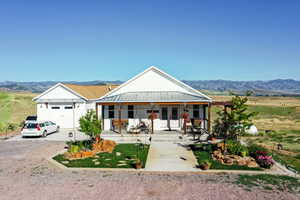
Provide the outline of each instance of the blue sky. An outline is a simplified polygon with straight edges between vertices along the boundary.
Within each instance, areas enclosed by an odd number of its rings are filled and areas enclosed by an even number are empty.
[[[0,81],[9,80],[14,81],[73,80],[79,81],[94,80],[126,80],[152,65],[156,66],[180,79],[191,80],[206,80],[215,79],[238,80],[267,80],[281,78],[291,78],[300,80],[300,1],[296,0],[283,1],[279,0],[266,1],[256,0],[223,0],[171,1],[157,0],[147,1],[139,0],[135,1],[77,0],[53,0],[49,1],[31,0],[12,0],[0,2]]]

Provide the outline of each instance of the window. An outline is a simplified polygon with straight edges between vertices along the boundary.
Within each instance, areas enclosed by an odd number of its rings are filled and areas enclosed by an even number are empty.
[[[58,106],[52,106],[51,109],[60,109],[60,107]]]
[[[27,129],[33,129],[37,128],[37,124],[35,123],[29,123],[25,124],[24,128]]]
[[[128,105],[128,117],[129,119],[133,119],[134,117],[134,106],[132,105]]]
[[[113,117],[114,119],[114,105],[110,105],[112,106],[108,106],[108,118],[112,119]]]
[[[172,109],[172,113],[171,118],[173,120],[178,120],[178,108],[177,107],[173,107]]]
[[[198,105],[193,105],[193,118],[195,118],[199,119],[200,117],[200,110],[199,112],[200,106]]]
[[[25,119],[28,121],[36,121],[37,120],[37,116],[29,116]]]
[[[64,109],[73,109],[73,106],[65,106]]]

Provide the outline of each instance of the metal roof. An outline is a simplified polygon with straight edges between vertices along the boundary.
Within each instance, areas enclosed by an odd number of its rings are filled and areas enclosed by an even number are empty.
[[[211,100],[204,96],[193,95],[191,94],[175,91],[168,91],[160,92],[162,91],[157,92],[155,91],[151,92],[147,91],[148,92],[132,92],[117,94],[119,95],[108,96],[98,100],[97,102],[110,103],[116,103],[121,102],[119,103],[126,102],[157,102],[211,102]]]

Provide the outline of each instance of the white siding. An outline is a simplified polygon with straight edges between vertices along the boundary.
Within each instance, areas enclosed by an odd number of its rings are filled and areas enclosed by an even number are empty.
[[[126,92],[135,92],[144,91],[142,92],[149,91],[176,91],[188,93],[192,93],[189,91],[175,83],[175,82],[168,79],[161,74],[153,70],[149,70],[151,71],[148,71],[144,74],[133,81],[128,83],[128,84],[116,91],[111,94],[115,95]]]
[[[47,93],[43,95],[39,98],[40,100],[45,99],[81,99],[81,98],[71,92],[67,90],[63,87],[61,86],[59,86],[55,88]]]

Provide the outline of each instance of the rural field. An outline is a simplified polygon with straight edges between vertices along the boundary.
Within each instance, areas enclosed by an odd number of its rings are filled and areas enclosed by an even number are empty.
[[[31,115],[36,113],[36,108],[35,104],[32,100],[33,97],[37,95],[37,94],[21,92],[0,92],[0,134],[5,134],[6,131],[4,127],[8,124],[12,124],[15,128],[17,131],[20,127],[20,123],[24,120],[26,116]]]
[[[251,136],[243,137],[244,140],[261,145],[269,149],[273,154],[273,158],[290,168],[300,172],[300,98],[294,97],[249,97],[249,110],[259,113],[254,119],[254,123],[257,127],[260,133],[259,136]],[[230,100],[230,96],[215,96],[214,99],[219,100]],[[277,145],[279,144],[283,145],[283,150],[277,150]],[[220,108],[215,108],[214,111],[215,112]],[[213,114],[213,118],[215,118],[217,114]]]

